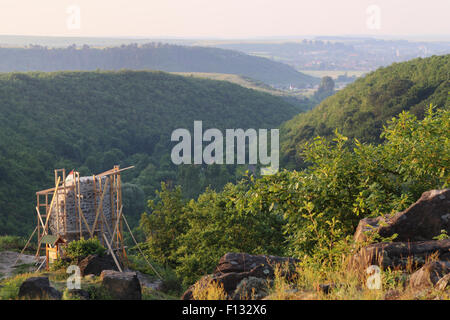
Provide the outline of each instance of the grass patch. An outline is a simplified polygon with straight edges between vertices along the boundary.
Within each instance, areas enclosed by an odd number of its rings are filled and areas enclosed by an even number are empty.
[[[194,300],[228,300],[228,296],[225,291],[222,284],[215,281],[210,281],[203,278],[203,281],[199,281],[195,283],[192,291],[192,295]]]
[[[145,300],[179,300],[179,297],[164,293],[164,292],[145,287],[142,287],[142,299]]]
[[[87,289],[88,294],[89,292],[90,300],[113,300],[113,298],[107,289],[106,289],[99,284],[93,284],[95,285],[90,285]]]
[[[21,274],[33,272],[36,268],[37,269],[36,265],[33,263],[29,263],[31,264],[23,264],[15,266],[13,271],[13,275],[19,275]]]
[[[334,269],[321,269],[315,263],[305,262],[298,264],[294,272],[287,272],[284,267],[279,267],[275,268],[275,278],[271,283],[269,296],[265,299],[272,300],[404,300],[421,299],[428,300],[436,298],[445,300],[450,298],[450,290],[443,292],[430,288],[420,292],[413,290],[409,287],[409,274],[412,272],[406,272],[402,270],[388,268],[380,269],[381,289],[370,289],[368,285],[368,280],[373,274],[364,269],[359,270],[355,268],[350,268],[348,262],[344,261],[342,264]]]
[[[38,276],[36,273],[26,273],[18,275],[17,275],[13,277],[5,279],[0,282],[0,300],[14,300],[18,299],[19,290],[22,283],[27,279],[31,277]]]
[[[82,297],[76,294],[71,293],[69,289],[67,288],[63,291],[62,300],[83,300]]]

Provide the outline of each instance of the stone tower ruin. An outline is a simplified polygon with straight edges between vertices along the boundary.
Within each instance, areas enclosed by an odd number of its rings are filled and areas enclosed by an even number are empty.
[[[36,210],[37,214],[38,255],[41,248],[43,237],[50,235],[57,236],[68,242],[75,240],[97,237],[103,245],[120,256],[126,256],[123,244],[123,228],[121,180],[120,172],[133,167],[121,169],[116,165],[114,168],[97,175],[81,177],[74,169],[67,176],[65,169],[55,169],[55,188],[43,190],[36,192],[37,200]]]

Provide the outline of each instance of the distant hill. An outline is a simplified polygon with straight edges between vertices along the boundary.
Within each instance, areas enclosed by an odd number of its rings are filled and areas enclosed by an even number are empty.
[[[144,210],[145,198],[154,196],[154,190],[160,186],[160,181],[184,184],[185,188],[195,193],[204,185],[220,186],[235,179],[235,168],[231,166],[221,166],[219,175],[214,166],[192,169],[184,168],[183,177],[170,159],[170,150],[174,144],[170,140],[170,135],[176,128],[186,128],[192,132],[193,120],[202,120],[204,129],[211,128],[275,128],[298,113],[297,108],[275,96],[249,89],[227,82],[178,76],[161,72],[131,71],[115,72],[67,72],[45,73],[18,73],[0,74],[0,189],[0,233],[26,233],[35,221],[35,192],[52,186],[54,182],[52,176],[54,168],[78,169],[84,175],[94,174],[110,169],[115,163],[122,166],[135,165],[135,169],[124,172],[124,200],[127,206],[126,213],[136,220]]]
[[[371,71],[383,66],[387,66],[393,63],[403,62],[420,57],[429,57],[433,55],[442,55],[450,53],[450,42],[444,38],[434,41],[425,41],[411,38],[407,40],[385,39],[366,37],[317,37],[313,39],[268,40],[252,41],[209,41],[196,42],[204,46],[212,46],[231,50],[235,50],[256,56],[265,57],[293,66],[298,70],[331,71]]]
[[[278,90],[262,82],[243,76],[233,74],[221,73],[210,73],[188,72],[173,72],[173,74],[182,75],[182,76],[191,77],[201,78],[214,80],[227,81],[234,83],[247,88],[269,93],[273,95],[282,96],[287,95],[287,92],[283,90]]]
[[[30,71],[99,70],[118,70],[122,69],[141,70],[158,70],[170,72],[195,72],[236,74],[254,79],[276,87],[287,87],[291,85],[301,88],[314,86],[320,82],[318,78],[304,74],[285,64],[235,51],[216,48],[196,47],[152,43],[140,45],[135,44],[106,48],[91,48],[87,46],[80,47],[72,46],[65,48],[48,48],[40,46],[30,46],[26,48],[0,48],[0,72]]]
[[[326,99],[318,106],[306,113],[300,114],[282,125],[281,144],[284,165],[291,168],[301,165],[302,161],[300,156],[301,146],[304,142],[318,135],[325,136],[330,136],[336,128],[345,135],[352,138],[357,138],[364,142],[380,142],[380,135],[383,125],[394,116],[404,110],[409,110],[421,118],[426,108],[431,104],[441,107],[449,106],[448,102],[450,87],[450,55],[443,55],[423,59],[419,58],[403,63],[396,63],[388,67],[381,68],[357,80],[332,96]]]
[[[279,90],[272,87],[260,81],[255,80],[247,77],[231,74],[209,73],[205,73],[179,72],[173,74],[184,75],[182,76],[202,78],[214,80],[227,81],[237,84],[246,88],[252,89],[270,94],[281,97],[284,100],[297,107],[299,112],[303,112],[307,111],[311,109],[320,102],[312,99],[304,94],[304,92],[294,92],[283,90]]]

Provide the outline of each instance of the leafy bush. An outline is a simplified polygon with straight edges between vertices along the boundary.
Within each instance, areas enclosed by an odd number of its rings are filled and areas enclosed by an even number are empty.
[[[176,252],[177,262],[176,271],[178,275],[184,279],[184,284],[192,282],[200,276],[212,272],[220,257],[229,252],[246,252],[252,254],[269,254],[280,255],[284,254],[283,218],[277,210],[269,210],[271,203],[267,201],[266,193],[270,193],[269,187],[266,180],[258,180],[253,177],[248,177],[236,185],[228,184],[221,193],[207,189],[196,201],[192,200],[185,206],[183,218],[188,224],[187,231],[179,237],[179,245]]]
[[[171,191],[163,185],[160,202],[150,203],[155,211],[150,215],[143,215],[141,226],[148,239],[149,255],[169,264],[183,280],[184,285],[192,283],[203,275],[211,272],[221,256],[228,252],[247,252],[253,254],[288,254],[311,262],[319,270],[330,270],[342,263],[342,256],[349,252],[352,236],[359,220],[364,217],[390,214],[404,209],[419,198],[422,193],[430,189],[447,187],[450,182],[450,112],[448,108],[434,111],[431,106],[422,121],[407,112],[403,112],[389,123],[382,134],[386,141],[379,145],[364,144],[356,140],[352,141],[337,132],[333,141],[318,137],[304,146],[304,157],[310,165],[302,171],[285,171],[261,178],[247,177],[236,185],[228,184],[222,192],[207,190],[196,199],[183,203],[179,187]]]
[[[75,261],[80,261],[89,255],[98,254],[96,255],[101,255],[105,254],[106,250],[101,244],[97,238],[91,238],[86,240],[84,239],[79,240],[70,242],[67,246],[64,251],[66,256]]]
[[[355,139],[354,143],[349,143],[346,137],[336,133],[336,137],[331,143],[322,138],[317,138],[311,143],[305,146],[304,156],[311,164],[308,168],[300,172],[284,173],[286,178],[280,193],[290,195],[290,203],[278,201],[278,205],[282,207],[287,221],[286,229],[291,253],[298,256],[318,254],[318,260],[333,263],[330,254],[335,249],[334,257],[339,259],[339,240],[349,239],[360,219],[366,216],[376,216],[390,214],[404,209],[419,198],[422,193],[430,189],[447,187],[449,183],[450,153],[450,110],[444,109],[435,111],[430,107],[424,119],[420,121],[410,113],[404,112],[390,122],[382,135],[387,139],[383,144],[377,145],[363,144]],[[343,245],[343,249],[349,246]]]
[[[161,183],[161,190],[156,193],[159,199],[157,202],[150,200],[148,204],[151,214],[144,213],[141,218],[140,229],[143,230],[147,237],[146,249],[151,258],[162,264],[174,266],[176,262],[175,252],[179,245],[179,236],[186,231],[187,224],[186,220],[182,217],[183,213],[184,203],[182,196],[181,186],[171,190],[165,183]]]
[[[59,257],[59,258],[50,265],[50,269],[51,271],[55,271],[63,269],[66,269],[70,264],[70,263],[67,259],[63,259]]]
[[[163,274],[165,269],[158,263],[152,260],[151,259],[148,255],[146,255],[146,259],[150,262],[153,267],[153,268],[149,266],[147,262],[140,254],[141,253],[135,254],[129,254],[132,252],[133,248],[129,248],[127,258],[128,258],[129,268],[133,270],[139,271],[143,273],[151,276],[157,279],[157,275],[153,269],[154,267],[159,274]]]
[[[163,273],[162,278],[163,276],[163,281],[161,287],[161,291],[167,294],[175,295],[179,295],[181,294],[183,290],[182,285],[180,278],[178,278],[174,271],[169,268],[166,268]]]
[[[252,196],[260,182],[268,183],[264,180],[257,180],[252,177],[248,177],[236,185],[228,184],[220,194],[209,189],[199,197],[197,201],[192,200],[188,203],[183,202],[180,187],[170,190],[162,183],[162,191],[158,193],[161,201],[155,202],[149,202],[149,208],[154,210],[151,214],[142,216],[141,226],[148,238],[146,248],[150,257],[175,269],[178,276],[183,279],[184,287],[193,282],[200,276],[211,272],[221,256],[230,251],[246,252],[256,254],[262,253],[283,254],[283,218],[275,211],[267,214],[270,204],[264,201],[264,197]]]
[[[0,251],[21,251],[25,245],[25,241],[23,238],[16,236],[0,236]]]
[[[450,237],[447,232],[446,230],[441,230],[441,234],[433,238],[435,240],[443,240],[450,239]]]

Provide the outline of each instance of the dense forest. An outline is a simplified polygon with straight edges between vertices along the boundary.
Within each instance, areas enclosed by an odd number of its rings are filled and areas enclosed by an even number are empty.
[[[264,58],[252,56],[235,51],[216,48],[194,47],[154,43],[140,45],[134,44],[117,47],[101,48],[91,48],[85,45],[80,48],[75,46],[70,46],[66,48],[49,48],[33,45],[26,48],[0,48],[0,71],[4,72],[25,71],[62,71],[79,70],[83,71],[128,69],[135,70],[157,70],[169,72],[197,72],[234,74],[248,77],[276,87],[287,87],[291,85],[300,88],[311,87],[320,83],[320,79],[299,72],[290,66]]]
[[[431,103],[438,107],[443,107],[447,102],[450,85],[450,54],[422,59],[421,58],[402,63],[396,63],[388,67],[381,68],[356,81],[327,99],[312,110],[298,115],[282,126],[281,145],[284,164],[291,168],[302,166],[303,161],[301,155],[302,150],[300,145],[318,135],[328,137],[332,136],[335,129],[351,138],[357,138],[363,142],[381,142],[380,134],[385,123],[403,110],[409,110],[419,118],[423,117],[425,108]]]
[[[218,189],[241,174],[236,166],[182,166],[179,171],[170,161],[170,150],[175,143],[170,142],[170,134],[176,128],[187,128],[191,133],[194,120],[202,120],[204,129],[209,128],[275,128],[298,113],[298,109],[280,98],[223,81],[217,81],[172,75],[162,72],[128,71],[112,72],[9,73],[0,75],[0,198],[0,234],[25,234],[31,229],[34,222],[35,191],[51,187],[54,182],[52,178],[54,168],[78,169],[84,176],[110,169],[115,163],[124,166],[134,165],[135,169],[126,171],[123,178],[126,183],[123,187],[125,210],[135,224],[144,210],[145,199],[152,198],[161,181],[182,185],[186,191],[186,196],[195,196],[210,184],[213,189]]]

